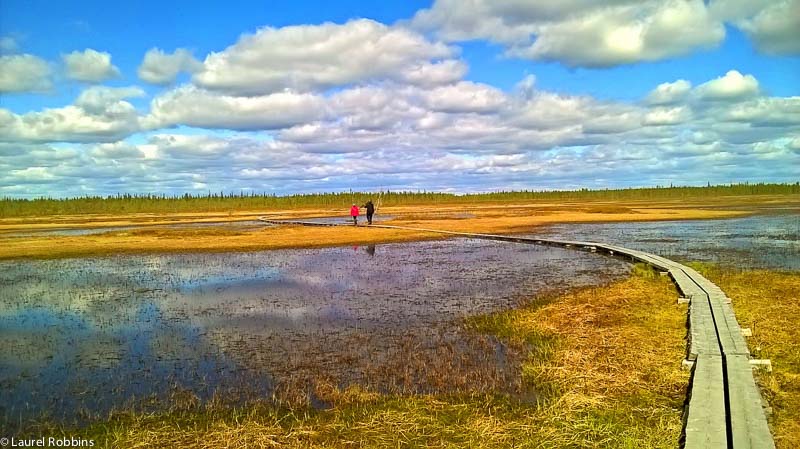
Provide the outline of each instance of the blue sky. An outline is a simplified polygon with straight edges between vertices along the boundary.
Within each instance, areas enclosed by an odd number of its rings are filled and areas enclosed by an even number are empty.
[[[0,196],[21,197],[129,193],[169,193],[254,190],[275,193],[384,188],[465,192],[530,188],[547,189],[798,180],[800,160],[800,0],[742,2],[733,0],[618,1],[599,6],[588,0],[521,2],[512,0],[361,2],[274,1],[270,2],[58,2],[6,0],[0,6]]]

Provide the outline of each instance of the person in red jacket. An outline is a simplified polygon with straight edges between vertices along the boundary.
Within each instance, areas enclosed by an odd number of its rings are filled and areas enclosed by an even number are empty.
[[[353,220],[355,226],[356,225],[357,227],[358,221],[357,223],[359,212],[359,207],[354,203],[351,208],[350,210],[350,214]]]

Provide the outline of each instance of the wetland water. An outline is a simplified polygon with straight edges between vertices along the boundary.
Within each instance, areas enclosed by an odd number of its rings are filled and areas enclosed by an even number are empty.
[[[31,261],[0,261],[0,416],[9,426],[46,413],[56,420],[83,421],[117,408],[139,407],[143,402],[155,407],[178,391],[206,399],[215,394],[234,400],[276,396],[288,400],[300,395],[323,407],[313,388],[321,379],[340,386],[356,383],[383,391],[449,391],[513,387],[511,355],[496,340],[463,329],[462,317],[514,307],[538,294],[596,284],[623,277],[628,271],[627,263],[597,255],[553,248],[466,239],[444,241],[241,253],[130,256]]]
[[[629,266],[619,260],[580,251],[470,239],[320,249],[214,254],[157,255],[0,262],[0,428],[18,425],[45,413],[56,420],[83,422],[113,409],[165,407],[176,393],[188,393],[203,400],[217,394],[235,402],[264,397],[309,400],[315,406],[326,407],[314,388],[321,382],[342,386],[356,383],[382,391],[407,392],[516,389],[515,354],[490,336],[477,335],[460,325],[462,317],[510,308],[539,294],[605,282],[625,276]],[[800,269],[800,216],[792,214],[717,220],[557,225],[544,229],[540,236],[611,242],[681,260],[710,260],[745,268]]]
[[[761,215],[731,219],[609,223],[569,224],[549,226],[535,236],[569,240],[584,240],[616,244],[629,248],[654,253],[680,262],[693,261],[710,261],[745,269],[761,269],[800,270],[800,214]]]

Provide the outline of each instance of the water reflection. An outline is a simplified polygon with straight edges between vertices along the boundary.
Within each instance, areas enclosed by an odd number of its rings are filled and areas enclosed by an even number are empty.
[[[626,264],[597,255],[505,243],[464,239],[375,246],[245,253],[157,255],[34,261],[0,262],[0,416],[13,421],[43,413],[70,420],[83,413],[103,413],[147,396],[164,397],[176,389],[186,389],[202,399],[217,393],[264,397],[289,380],[324,375],[338,383],[366,382],[381,389],[408,388],[419,390],[449,387],[435,383],[460,371],[464,385],[476,384],[475,375],[503,385],[505,364],[497,361],[496,342],[471,340],[452,322],[464,316],[508,308],[540,292],[599,283],[625,274]],[[415,378],[397,377],[416,362]]]
[[[542,230],[537,236],[574,240],[586,240],[619,244],[626,247],[650,252],[681,261],[697,260],[718,262],[740,268],[751,269],[758,268],[800,270],[800,215],[790,213],[778,215],[765,215],[723,220],[693,220],[679,221],[577,224],[554,225]]]

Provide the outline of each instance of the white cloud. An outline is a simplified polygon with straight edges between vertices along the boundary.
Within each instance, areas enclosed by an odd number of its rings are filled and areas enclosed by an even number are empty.
[[[527,41],[532,31],[532,27],[525,27],[522,31],[517,31],[503,23],[502,18],[492,12],[488,3],[481,0],[470,1],[467,7],[464,2],[456,0],[437,0],[430,9],[425,9],[418,11],[410,22],[411,26],[416,29],[435,32],[438,37],[450,42],[477,39],[489,39],[493,41],[507,43],[517,41]]]
[[[60,108],[46,109],[41,112],[32,112],[20,115],[4,109],[0,109],[0,141],[21,142],[94,142],[115,141],[125,137],[139,130],[138,114],[133,105],[122,99],[143,94],[139,88],[122,88],[92,87],[83,91],[73,105]]]
[[[433,63],[429,62],[419,63],[402,70],[397,78],[400,81],[419,86],[428,88],[452,83],[461,80],[467,72],[467,66],[464,62],[455,60],[446,60]]]
[[[718,46],[725,37],[725,22],[730,23],[747,33],[761,52],[772,54],[797,54],[800,50],[797,32],[800,27],[800,0],[660,0],[539,0],[535,1],[517,0],[436,0],[430,8],[420,10],[408,24],[413,28],[431,32],[445,41],[453,42],[485,39],[505,46],[508,55],[523,58],[559,61],[569,66],[604,67],[647,61],[660,60]]]
[[[203,69],[194,75],[193,80],[198,86],[237,95],[253,95],[279,92],[287,88],[303,91],[321,89],[379,79],[394,79],[409,81],[420,78],[416,71],[427,71],[442,77],[443,81],[450,81],[464,70],[462,65],[451,63],[441,66],[424,66],[428,64],[451,58],[453,51],[443,44],[430,42],[419,34],[402,28],[392,27],[366,19],[360,19],[341,24],[304,25],[279,28],[264,27],[255,33],[241,36],[237,43],[220,52],[208,55],[203,64]]]
[[[375,132],[379,131],[388,132],[424,115],[426,111],[420,97],[422,91],[406,86],[385,85],[387,86],[368,86],[351,88],[332,95],[328,100],[332,118],[338,126],[344,127],[348,130],[361,130],[365,132]]]
[[[437,0],[431,8],[418,12],[410,23],[415,28],[435,31],[439,37],[449,41],[461,41],[475,39],[486,39],[505,45],[509,55],[524,58],[559,61],[570,66],[601,67],[655,60],[686,54],[699,49],[715,47],[725,38],[725,31],[722,20],[712,15],[702,0],[637,1],[627,0],[600,2],[590,0],[544,1],[530,2],[515,0],[472,0],[467,7],[461,2],[453,0]]]
[[[51,69],[48,63],[42,59],[29,54],[0,56],[0,92],[6,93],[21,92],[40,92],[52,89],[51,74]]]
[[[465,81],[455,84],[435,88],[425,93],[425,100],[429,108],[435,111],[455,113],[465,113],[469,112],[484,113],[495,112],[499,110],[507,100],[505,94],[492,86]]]
[[[220,139],[208,136],[169,134],[159,134],[150,138],[148,143],[156,147],[160,156],[182,158],[213,158],[222,156],[233,151],[234,145],[224,139]]]
[[[672,125],[676,125],[687,121],[690,117],[690,111],[687,107],[655,108],[646,114],[642,122],[645,125],[653,126]]]
[[[76,106],[91,114],[103,114],[108,112],[119,106],[122,100],[128,98],[140,97],[145,95],[144,91],[137,87],[132,87],[114,88],[102,86],[95,86],[84,90],[78,97],[75,102]]]
[[[711,0],[708,2],[710,14],[720,20],[729,21],[734,21],[744,19],[753,16],[777,0]]]
[[[759,82],[751,75],[743,75],[739,72],[735,70],[730,70],[723,76],[707,82],[697,87],[696,91],[700,98],[708,100],[738,100],[758,95],[759,91]]]
[[[172,54],[167,53],[157,48],[152,48],[146,53],[144,59],[137,72],[140,79],[152,84],[167,85],[173,83],[177,77],[179,73],[184,72],[194,73],[202,68],[202,64],[193,57],[192,53],[188,50],[181,48],[176,49]]]
[[[749,35],[761,52],[771,54],[782,54],[791,55],[800,53],[800,14],[800,0],[785,0],[772,2],[769,6],[759,11],[752,17],[738,21],[737,25]]]
[[[686,98],[690,91],[692,86],[690,82],[682,79],[669,83],[662,83],[649,93],[645,100],[647,104],[656,105],[667,105],[680,102]]]
[[[563,21],[548,23],[537,27],[536,39],[531,46],[511,48],[508,53],[516,56],[547,60],[556,60],[570,66],[605,67],[636,62],[657,60],[689,53],[697,49],[715,47],[725,38],[724,26],[711,18],[701,0],[674,0],[661,3],[644,3],[634,6],[628,5],[599,9],[587,14],[568,18]]]
[[[50,182],[57,178],[45,167],[37,167],[29,167],[24,169],[11,171],[10,175],[19,182],[24,183],[30,183],[37,184]]]
[[[87,49],[82,52],[78,51],[74,51],[66,55],[62,55],[62,59],[65,65],[66,73],[67,77],[79,81],[93,83],[115,78],[120,76],[120,72],[118,68],[111,63],[111,55],[106,52],[101,52],[91,49]]]
[[[88,153],[91,157],[98,159],[124,160],[127,159],[140,159],[146,157],[143,151],[137,147],[124,142],[115,142],[113,143],[106,143],[100,144],[91,149]]]
[[[253,129],[257,130],[282,128],[318,119],[325,114],[325,103],[322,97],[306,93],[280,92],[264,96],[238,97],[218,94],[191,86],[183,86],[155,98],[151,103],[151,114],[143,120],[150,129],[180,125],[209,128],[221,128],[241,130]]]
[[[149,114],[143,117],[124,99],[143,94],[142,89],[95,87],[83,91],[71,106],[20,115],[0,109],[0,140],[11,142],[0,146],[0,194],[18,195],[102,193],[125,191],[179,193],[190,191],[255,189],[282,194],[295,191],[390,188],[472,190],[582,186],[636,185],[675,182],[749,180],[793,180],[800,157],[794,141],[800,133],[800,97],[766,97],[755,78],[734,71],[696,87],[682,80],[657,86],[644,102],[603,101],[587,95],[560,94],[539,89],[532,74],[507,93],[482,83],[459,81],[429,87],[384,78],[319,94],[285,91],[253,96],[235,96],[187,85],[170,90],[152,100]],[[59,141],[58,150],[31,143]],[[141,129],[149,130],[128,141],[118,141]],[[155,130],[175,126],[170,132]]]
[[[581,130],[594,134],[615,133],[638,127],[641,121],[636,108],[622,104],[604,103],[587,96],[574,96],[536,90],[527,90],[533,87],[529,87],[521,91],[524,96],[513,107],[503,112],[508,121],[521,128],[539,130]]]
[[[795,126],[800,126],[800,97],[791,97],[781,98],[765,97],[757,98],[721,108],[721,110],[717,115],[722,120],[748,123],[752,126],[775,126],[782,127],[794,125]]]

